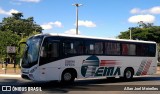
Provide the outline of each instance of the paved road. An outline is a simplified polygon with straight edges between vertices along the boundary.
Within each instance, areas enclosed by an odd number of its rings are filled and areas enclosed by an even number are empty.
[[[139,94],[137,93],[144,94],[152,94],[150,93],[160,94],[160,75],[156,74],[155,75],[143,77],[136,77],[132,80],[131,81],[127,81],[120,79],[113,79],[115,80],[107,79],[109,80],[104,79],[80,80],[76,80],[75,83],[69,84],[61,84],[57,82],[34,82],[26,80],[24,80],[20,78],[0,78],[0,94],[38,94],[59,93],[78,94],[109,94],[129,94],[127,93],[135,94]],[[4,91],[2,93],[2,86],[11,86],[12,90],[18,90],[18,88],[25,90],[25,88],[32,87],[37,87],[37,90],[43,90],[41,91],[31,92],[25,91],[21,92],[17,91],[8,92]],[[129,89],[136,88],[150,88],[155,89],[155,91],[145,91],[147,90],[141,91],[137,90],[137,91],[132,90],[124,91],[125,90],[123,89],[128,87]],[[4,90],[7,87],[3,87]],[[156,90],[157,88],[159,91]]]

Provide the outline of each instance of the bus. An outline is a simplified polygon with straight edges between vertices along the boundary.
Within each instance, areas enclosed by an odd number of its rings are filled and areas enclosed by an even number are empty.
[[[25,79],[36,81],[51,81],[55,80],[65,82],[72,82],[76,79],[105,77],[107,78],[114,77],[118,78],[122,77],[128,80],[133,78],[133,76],[151,75],[156,73],[157,67],[157,46],[156,42],[149,41],[133,40],[117,39],[105,38],[93,37],[78,35],[53,34],[40,34],[30,37],[24,44],[26,45],[24,53],[21,61],[21,77]]]

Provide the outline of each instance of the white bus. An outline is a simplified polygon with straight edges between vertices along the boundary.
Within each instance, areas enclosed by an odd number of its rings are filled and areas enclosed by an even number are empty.
[[[21,74],[22,78],[37,81],[49,81],[56,80],[60,81],[69,82],[74,81],[75,78],[79,79],[80,78],[110,77],[122,77],[128,79],[134,78],[132,76],[150,75],[156,73],[157,67],[157,49],[156,42],[147,41],[133,40],[114,39],[90,37],[77,35],[52,34],[41,34],[30,37],[26,43],[26,49],[23,56],[21,65],[22,67]]]

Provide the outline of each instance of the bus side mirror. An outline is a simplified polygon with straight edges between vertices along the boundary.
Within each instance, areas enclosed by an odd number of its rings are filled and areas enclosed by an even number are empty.
[[[20,59],[19,63],[20,61],[19,66],[22,67],[22,58],[20,58]]]
[[[25,44],[27,46],[26,50],[30,49],[29,48],[28,44],[25,42],[21,42],[18,47],[18,54],[20,54],[21,48],[20,46],[23,44]]]

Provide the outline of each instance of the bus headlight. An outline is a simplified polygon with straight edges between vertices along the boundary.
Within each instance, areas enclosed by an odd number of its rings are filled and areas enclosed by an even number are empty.
[[[32,69],[31,68],[30,73],[32,73],[38,68],[36,67]]]

